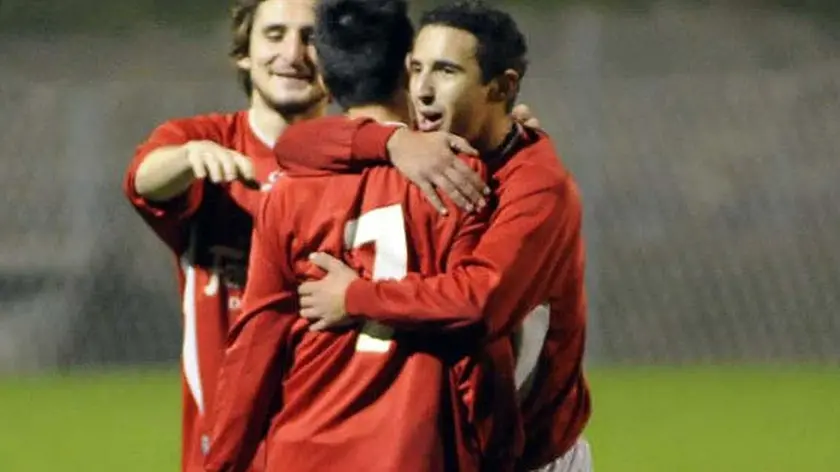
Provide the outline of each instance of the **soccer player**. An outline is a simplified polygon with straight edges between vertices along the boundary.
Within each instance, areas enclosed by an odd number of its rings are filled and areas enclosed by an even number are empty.
[[[318,75],[311,41],[314,17],[314,0],[238,0],[232,12],[232,55],[251,106],[237,113],[204,115],[168,121],[156,129],[136,151],[124,181],[124,192],[143,218],[179,260],[178,277],[183,306],[184,333],[182,355],[183,410],[182,415],[182,470],[201,465],[208,443],[207,432],[201,421],[204,414],[212,409],[218,369],[230,325],[239,316],[254,214],[260,198],[260,189],[266,191],[280,175],[271,147],[287,125],[324,114],[328,98]],[[435,139],[419,142],[410,135],[395,139],[390,153],[396,161],[407,163],[407,174],[427,190],[435,187],[455,193],[461,203],[481,192],[475,185],[485,185],[456,159],[448,144],[459,145],[456,137],[441,133]]]
[[[266,470],[297,471],[435,472],[456,469],[456,420],[451,414],[452,389],[448,388],[452,364],[461,357],[458,345],[445,337],[402,333],[374,323],[346,326],[334,332],[317,332],[299,313],[296,288],[301,281],[319,275],[307,257],[317,250],[339,255],[372,279],[398,279],[410,271],[431,275],[455,263],[472,250],[484,225],[485,214],[459,212],[450,201],[446,218],[425,202],[422,192],[391,167],[381,166],[335,174],[302,166],[287,169],[264,200],[256,217],[242,317],[235,323],[221,369],[214,411],[212,441],[205,465],[207,471],[237,471],[247,464],[257,444],[265,440]],[[325,83],[349,117],[383,123],[383,142],[409,118],[404,61],[414,36],[404,0],[322,0],[317,8],[315,38]],[[480,172],[481,164],[474,158],[463,162]],[[429,329],[452,320],[429,322]]]
[[[136,151],[124,181],[124,189],[130,201],[151,228],[180,260],[179,283],[182,295],[184,333],[182,355],[183,408],[182,413],[182,470],[199,468],[209,441],[200,419],[213,405],[217,375],[230,323],[240,313],[253,216],[260,198],[259,187],[267,189],[279,175],[272,149],[277,137],[289,123],[322,115],[327,105],[327,95],[318,76],[310,41],[313,17],[311,0],[240,1],[233,11],[233,57],[238,68],[241,82],[250,100],[250,108],[236,113],[203,115],[168,121],[158,127]]]
[[[469,138],[490,168],[496,202],[490,225],[472,256],[448,267],[446,273],[432,277],[414,272],[399,280],[371,280],[329,255],[316,255],[314,260],[328,272],[320,281],[303,283],[300,288],[301,314],[315,321],[321,330],[353,318],[402,327],[460,327],[470,322],[480,325],[493,352],[492,378],[512,380],[481,387],[477,380],[465,399],[476,406],[471,416],[480,432],[479,446],[487,457],[495,461],[511,436],[493,425],[495,409],[481,404],[497,405],[515,395],[520,399],[525,439],[524,448],[518,452],[517,470],[590,470],[589,446],[580,437],[590,414],[590,396],[582,366],[585,338],[584,250],[581,232],[582,211],[577,185],[559,160],[547,135],[521,127],[505,117],[526,68],[524,39],[510,16],[474,0],[440,7],[424,14],[409,62],[411,94],[420,130],[445,129]],[[374,122],[315,120],[295,126],[277,144],[290,151],[280,155],[282,164],[293,166],[304,158],[309,166],[336,169],[381,164],[384,160],[383,128]],[[506,351],[497,341],[513,334],[515,343]],[[313,143],[311,136],[325,136],[323,141]]]

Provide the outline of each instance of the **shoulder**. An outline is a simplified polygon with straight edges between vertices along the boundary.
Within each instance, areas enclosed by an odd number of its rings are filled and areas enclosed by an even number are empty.
[[[292,140],[296,137],[301,136],[313,137],[323,134],[346,133],[351,133],[367,121],[363,119],[352,119],[342,115],[327,116],[317,117],[295,123],[289,126],[280,137],[278,145],[282,146],[282,144]]]
[[[522,148],[513,156],[495,174],[500,190],[508,192],[511,198],[520,198],[525,195],[545,194],[560,198],[565,202],[572,204],[578,203],[580,199],[580,192],[574,176],[564,164],[553,143],[549,136],[543,132],[534,132],[535,139]]]
[[[244,112],[239,112],[235,113],[214,113],[191,116],[192,117],[180,117],[171,119],[164,122],[155,129],[152,135],[180,135],[191,140],[207,139],[210,140],[221,140],[227,136],[244,122],[247,126],[247,119],[243,120]]]

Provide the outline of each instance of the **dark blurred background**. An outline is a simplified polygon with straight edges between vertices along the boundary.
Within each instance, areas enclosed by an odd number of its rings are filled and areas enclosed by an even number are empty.
[[[591,323],[589,359],[594,363],[803,362],[840,362],[840,155],[840,44],[837,1],[605,1],[518,1],[507,5],[529,37],[532,63],[521,100],[533,107],[581,184],[585,201]],[[133,150],[157,124],[169,118],[246,107],[227,56],[227,0],[0,0],[0,231],[0,373],[108,364],[138,364],[176,361],[180,346],[180,320],[172,259],[128,206],[119,185]]]

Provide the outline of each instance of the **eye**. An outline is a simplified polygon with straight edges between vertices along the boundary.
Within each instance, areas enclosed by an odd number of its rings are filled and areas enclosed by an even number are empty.
[[[309,28],[302,30],[300,35],[301,37],[301,42],[307,46],[312,44],[313,40],[314,33],[313,29]]]
[[[451,66],[444,66],[441,70],[444,75],[453,75],[457,73],[457,69]]]
[[[286,32],[286,28],[280,27],[275,26],[273,27],[269,27],[264,30],[264,37],[269,41],[273,42],[277,42],[282,41],[284,37]]]

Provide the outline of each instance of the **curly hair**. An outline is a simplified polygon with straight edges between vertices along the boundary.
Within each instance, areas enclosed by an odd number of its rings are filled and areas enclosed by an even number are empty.
[[[257,8],[266,0],[236,0],[231,10],[231,23],[232,37],[229,55],[233,60],[239,60],[248,56],[250,48],[250,40]],[[237,69],[238,80],[245,93],[250,97],[253,90],[253,85],[248,71]]]

